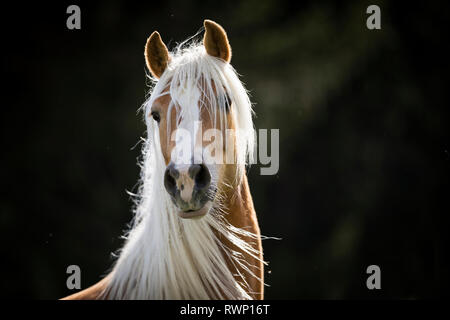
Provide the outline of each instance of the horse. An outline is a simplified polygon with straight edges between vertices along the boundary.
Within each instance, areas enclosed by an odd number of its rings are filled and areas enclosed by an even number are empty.
[[[247,91],[230,63],[232,52],[225,29],[214,21],[204,20],[204,35],[202,41],[196,40],[192,37],[181,43],[170,53],[158,32],[153,32],[146,42],[144,54],[149,77],[153,83],[149,96],[141,107],[147,127],[147,136],[144,140],[140,183],[131,227],[125,236],[125,242],[112,269],[102,280],[90,287],[63,299],[264,299],[264,265],[260,231],[246,174],[246,167],[252,157],[256,143],[254,130],[252,105]],[[213,138],[223,144],[206,145]],[[202,133],[213,132],[209,137],[202,137]],[[214,151],[208,156],[208,147]]]

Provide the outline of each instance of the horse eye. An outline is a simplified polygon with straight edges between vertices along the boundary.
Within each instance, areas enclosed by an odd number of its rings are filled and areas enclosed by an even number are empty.
[[[160,121],[160,115],[157,111],[153,111],[152,110],[151,115],[155,121],[159,123]]]

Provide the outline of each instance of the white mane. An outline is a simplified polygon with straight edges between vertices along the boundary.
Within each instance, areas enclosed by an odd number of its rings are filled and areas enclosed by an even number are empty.
[[[219,108],[226,90],[233,104],[235,126],[239,129],[236,144],[237,160],[239,164],[238,176],[243,176],[247,157],[252,157],[255,144],[252,117],[251,104],[246,91],[231,65],[208,55],[202,45],[194,44],[185,49],[181,44],[171,56],[170,64],[154,87],[150,96],[143,106],[148,132],[143,149],[143,160],[139,193],[134,219],[130,230],[126,236],[126,242],[110,275],[110,280],[104,294],[111,299],[252,299],[247,293],[249,289],[243,276],[239,282],[227,266],[225,255],[235,264],[254,276],[241,253],[227,249],[217,237],[216,233],[223,236],[247,254],[259,259],[259,252],[248,243],[242,240],[243,236],[255,239],[256,235],[230,225],[223,217],[225,213],[218,196],[210,212],[200,220],[180,219],[176,213],[176,209],[164,188],[163,179],[166,166],[161,150],[158,126],[147,116],[154,100],[162,95],[165,88],[169,86],[173,104],[182,106],[178,113],[199,113],[195,108],[201,108],[201,103],[192,103],[183,105],[183,94],[190,94],[201,78],[205,85],[204,93],[208,98],[213,96],[212,82],[215,86],[218,106],[213,98],[209,104],[212,112],[226,112]]]

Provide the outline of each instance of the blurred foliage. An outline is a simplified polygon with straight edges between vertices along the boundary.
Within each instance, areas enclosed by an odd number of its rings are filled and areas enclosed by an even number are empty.
[[[279,299],[316,298],[429,298],[442,296],[448,284],[448,246],[443,240],[447,225],[442,221],[449,212],[448,67],[448,49],[443,46],[448,12],[443,4],[427,2],[405,6],[379,0],[382,13],[382,30],[372,31],[365,28],[367,1],[346,4],[329,1],[298,1],[252,0],[239,3],[171,0],[154,3],[106,2],[79,2],[82,13],[82,30],[72,32],[65,27],[67,3],[28,6],[25,10],[17,4],[5,4],[7,15],[2,21],[3,38],[2,69],[6,82],[2,122],[2,199],[0,203],[0,225],[4,240],[2,293],[10,297],[55,299],[71,293],[65,287],[67,266],[73,264],[81,266],[83,289],[105,275],[113,260],[110,254],[121,247],[121,236],[131,218],[131,201],[125,190],[134,191],[140,171],[136,163],[140,153],[139,138],[145,135],[145,126],[137,110],[144,101],[147,92],[143,51],[146,38],[154,30],[158,30],[170,49],[199,30],[205,17],[217,21],[226,29],[233,48],[233,64],[251,93],[256,113],[256,128],[280,128],[280,170],[276,176],[261,176],[257,165],[250,167],[249,180],[263,235],[282,237],[282,241],[264,240],[265,257],[270,263],[266,273],[266,298]],[[382,290],[374,292],[366,289],[366,267],[372,264],[380,265],[382,273]]]

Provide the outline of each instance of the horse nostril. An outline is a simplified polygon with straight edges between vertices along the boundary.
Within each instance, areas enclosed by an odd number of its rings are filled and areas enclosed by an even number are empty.
[[[211,181],[211,177],[210,173],[208,169],[205,165],[201,164],[195,164],[190,166],[189,170],[189,174],[191,178],[195,181],[195,187],[200,190],[205,189],[208,187]]]
[[[167,167],[167,168],[165,172],[164,179],[164,185],[166,189],[170,195],[175,196],[176,192],[176,180],[179,176],[179,172],[175,169],[173,165],[172,164]]]

